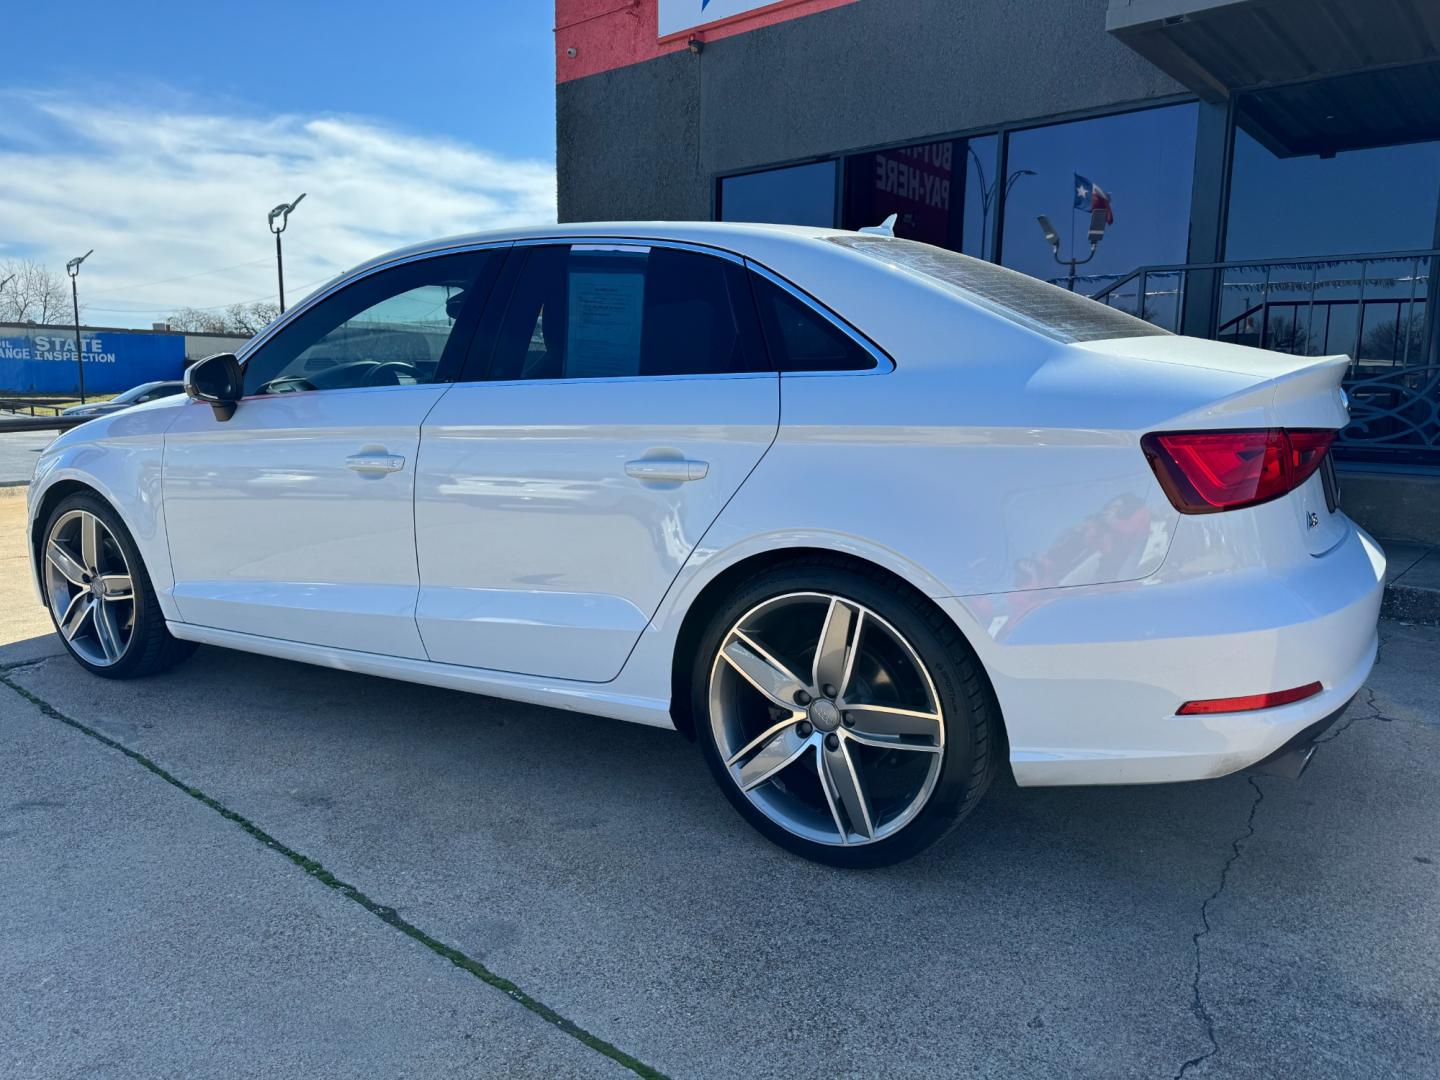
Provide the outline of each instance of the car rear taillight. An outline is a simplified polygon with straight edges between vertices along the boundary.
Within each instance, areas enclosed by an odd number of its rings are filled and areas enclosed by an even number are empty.
[[[1198,700],[1185,702],[1177,711],[1177,715],[1200,715],[1251,711],[1276,707],[1303,700],[1322,692],[1324,686],[1319,682],[1313,682],[1304,686],[1261,694],[1227,698]]]
[[[1172,504],[1184,514],[1211,513],[1256,505],[1283,496],[1305,482],[1320,466],[1337,433],[1332,430],[1291,430],[1275,428],[1225,431],[1203,431],[1148,434],[1141,439],[1142,448]]]

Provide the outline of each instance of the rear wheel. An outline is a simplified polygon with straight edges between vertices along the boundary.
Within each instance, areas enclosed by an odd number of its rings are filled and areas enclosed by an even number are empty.
[[[955,627],[919,594],[885,576],[818,560],[764,571],[743,586],[713,620],[702,643],[695,672],[693,709],[707,761],[729,799],[757,829],[780,846],[817,861],[849,866],[879,866],[907,858],[938,840],[969,813],[993,777],[999,722],[977,662]]]
[[[75,494],[63,499],[47,521],[40,558],[46,602],[59,636],[72,656],[89,671],[108,678],[136,677],[165,670],[191,654],[196,646],[170,636],[151,583],[133,539],[113,509],[95,495]]]

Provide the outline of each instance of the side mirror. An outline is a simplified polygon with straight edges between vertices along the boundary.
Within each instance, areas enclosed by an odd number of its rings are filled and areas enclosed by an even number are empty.
[[[227,421],[232,417],[238,402],[243,395],[243,371],[235,355],[228,353],[217,353],[200,360],[186,369],[183,380],[185,393],[192,399],[210,404],[218,421]]]

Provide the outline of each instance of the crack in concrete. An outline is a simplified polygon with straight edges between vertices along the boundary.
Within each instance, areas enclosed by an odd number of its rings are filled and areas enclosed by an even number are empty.
[[[375,901],[357,887],[335,876],[320,863],[285,845],[250,820],[182,780],[146,756],[68,716],[10,678],[11,673],[41,661],[27,661],[0,668],[0,682],[37,708],[41,713],[68,726],[111,749],[117,751],[234,824],[256,840],[294,864],[311,877],[487,985],[504,993],[512,1000],[567,1035],[647,1080],[667,1080],[664,1074],[580,1026],[454,947],[443,943],[403,918],[394,908]]]
[[[1378,666],[1381,662],[1385,649],[1392,642],[1392,636],[1385,633],[1383,621],[1377,625],[1377,649],[1375,663]]]
[[[1189,1070],[1198,1066],[1219,1052],[1220,1048],[1216,1035],[1215,1021],[1205,1001],[1202,986],[1202,940],[1212,932],[1208,911],[1226,889],[1230,871],[1242,853],[1241,844],[1255,834],[1256,814],[1264,796],[1256,777],[1250,776],[1246,778],[1255,795],[1249,810],[1244,832],[1232,841],[1231,852],[1222,866],[1217,887],[1202,904],[1200,912],[1202,928],[1193,935],[1194,965],[1191,986],[1192,996],[1191,1011],[1204,1026],[1209,1048],[1203,1053],[1185,1061],[1174,1075],[1172,1080],[1181,1080]]]
[[[1370,716],[1362,716],[1359,712],[1352,709],[1344,722],[1336,726],[1315,741],[1316,747],[1334,740],[1344,733],[1360,719],[1379,719],[1386,720],[1375,700],[1375,690],[1368,686],[1363,689],[1366,696],[1364,704],[1372,710]]]
[[[5,664],[0,664],[0,674],[6,674],[23,670],[41,665],[51,659],[56,658],[53,656],[46,656],[27,660],[13,662]]]
[[[1185,1061],[1171,1080],[1181,1080],[1191,1068],[1195,1068],[1218,1053],[1220,1048],[1216,1034],[1214,1018],[1205,1002],[1201,984],[1202,968],[1201,940],[1212,932],[1208,911],[1226,889],[1230,871],[1242,853],[1241,843],[1254,836],[1256,815],[1264,795],[1254,775],[1246,777],[1255,794],[1248,814],[1245,831],[1232,841],[1232,850],[1222,866],[1218,886],[1201,906],[1202,929],[1193,935],[1194,971],[1191,983],[1192,997],[1191,1010],[1204,1026],[1209,1049],[1203,1053]],[[1344,721],[1315,741],[1316,747],[1337,739],[1359,720],[1378,720],[1389,723],[1396,720],[1384,714],[1377,700],[1375,688],[1366,686],[1364,704],[1370,711],[1368,715],[1352,709]],[[1381,648],[1388,642],[1382,637]]]
[[[1389,716],[1385,714],[1376,699],[1377,690],[1368,686],[1363,689],[1366,696],[1364,704],[1373,711],[1368,715],[1354,714],[1347,717],[1343,723],[1333,728],[1322,737],[1316,740],[1316,746],[1333,741],[1350,729],[1357,722],[1363,720],[1376,720],[1386,723],[1418,723],[1406,718]]]

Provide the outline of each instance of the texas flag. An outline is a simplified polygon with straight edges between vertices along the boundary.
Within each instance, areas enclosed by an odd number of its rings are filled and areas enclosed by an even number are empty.
[[[1078,174],[1074,174],[1075,192],[1074,209],[1088,211],[1105,210],[1107,225],[1114,225],[1114,216],[1110,196],[1089,179]]]

